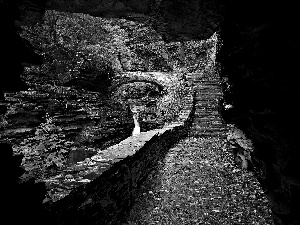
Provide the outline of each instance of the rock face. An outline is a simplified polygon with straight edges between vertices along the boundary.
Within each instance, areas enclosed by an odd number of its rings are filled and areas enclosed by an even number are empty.
[[[253,164],[256,168],[256,174],[268,197],[276,224],[300,224],[298,210],[300,206],[300,166],[298,162],[299,144],[296,130],[300,123],[298,114],[295,110],[300,94],[296,75],[298,71],[297,64],[300,56],[296,54],[299,50],[299,35],[292,30],[299,18],[294,18],[293,5],[277,7],[276,5],[262,5],[252,1],[246,6],[236,4],[227,7],[227,13],[220,32],[223,44],[218,56],[222,69],[222,75],[224,79],[225,104],[234,106],[227,110],[223,109],[223,117],[228,122],[236,124],[252,141],[254,146],[254,151],[251,155]],[[249,7],[253,10],[249,13],[244,7]],[[282,15],[280,19],[275,15]]]
[[[23,183],[20,183],[20,176],[22,176],[25,171],[20,165],[22,161],[23,156],[19,155],[13,155],[13,151],[10,145],[5,143],[0,143],[1,155],[2,162],[0,166],[1,169],[6,171],[3,175],[2,179],[4,181],[1,185],[1,191],[2,221],[9,221],[10,224],[18,224],[22,222],[32,224],[40,224],[42,216],[40,207],[44,197],[46,193],[46,188],[44,183],[40,182],[36,183],[34,178],[27,177]],[[13,211],[15,216],[11,216]]]
[[[156,0],[158,1],[150,0],[116,0],[112,1],[102,0],[85,1],[67,0],[63,1],[55,0],[49,0],[47,3],[47,8],[64,11],[86,13],[94,16],[109,17],[123,17],[123,16],[137,20],[144,18],[154,18],[152,25],[159,33],[161,33],[165,40],[170,41],[187,39],[208,39],[215,30],[222,19],[223,15],[223,7],[218,0],[193,0],[189,1],[183,0],[178,0],[175,2],[171,0]]]
[[[300,178],[298,158],[299,144],[296,130],[300,124],[298,113],[296,109],[300,92],[297,80],[299,56],[297,54],[300,48],[297,30],[299,18],[295,3],[285,2],[276,3],[269,1],[233,1],[225,3],[225,14],[223,18],[223,1],[219,0],[191,1],[182,0],[174,1],[169,0],[157,1],[144,0],[86,1],[67,1],[49,0],[46,7],[57,10],[87,13],[100,16],[131,16],[136,18],[154,15],[155,29],[162,33],[166,40],[193,39],[206,39],[216,31],[220,31],[220,36],[223,41],[223,45],[218,55],[218,59],[222,68],[221,75],[224,79],[224,87],[225,95],[224,104],[230,104],[234,107],[223,111],[223,117],[227,122],[234,123],[253,141],[254,150],[251,156],[258,177],[269,199],[276,224],[300,224],[298,210],[300,206]],[[12,46],[19,41],[13,22],[19,12],[13,7],[5,7],[6,13],[1,14],[1,23],[9,31],[0,45]],[[11,73],[19,75],[22,70],[21,61],[24,59],[19,59],[15,64],[8,61],[1,62],[1,66],[11,68]],[[12,49],[5,47],[4,54],[11,56]],[[37,5],[34,0],[28,0],[26,4]],[[8,87],[3,85],[3,78],[0,79],[1,88]],[[1,10],[2,5],[10,1],[1,1]],[[10,81],[10,88],[17,86],[20,82],[13,86]],[[27,12],[29,7],[22,7]],[[22,17],[21,22],[27,17]],[[22,47],[22,53],[26,51]],[[24,88],[19,85],[19,89]]]

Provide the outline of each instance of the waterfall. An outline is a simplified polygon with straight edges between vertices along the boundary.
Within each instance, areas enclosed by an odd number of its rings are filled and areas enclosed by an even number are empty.
[[[131,101],[130,102],[130,109],[133,114],[134,124],[135,125],[134,129],[132,133],[133,136],[139,134],[140,134],[140,125],[139,121],[140,117],[140,113],[144,110],[145,110],[145,106],[142,105],[137,102]]]
[[[134,123],[135,126],[133,132],[132,131],[132,136],[139,134],[140,134],[140,125],[138,119],[138,114],[134,113],[133,115]]]

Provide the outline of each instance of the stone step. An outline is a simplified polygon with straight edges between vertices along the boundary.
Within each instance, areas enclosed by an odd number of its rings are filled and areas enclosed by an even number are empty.
[[[219,106],[214,103],[200,103],[196,105],[195,104],[195,108],[197,112],[216,112],[214,111],[218,112],[218,108]]]
[[[208,93],[196,92],[195,100],[198,101],[212,100],[218,99],[222,97],[222,94],[220,93],[211,93],[213,92]]]
[[[220,85],[220,82],[216,80],[215,81],[211,81],[199,80],[193,80],[194,85],[195,83],[199,83],[205,85]]]
[[[193,123],[205,123],[220,124],[222,123],[222,119],[219,114],[213,114],[215,115],[208,114],[210,115],[203,115],[195,116],[193,119]]]
[[[220,116],[218,112],[203,112],[205,113],[201,112],[202,113],[196,112],[194,115],[194,121],[197,120],[202,120],[200,121],[207,120],[215,120],[219,118],[220,118]]]
[[[219,113],[219,112],[216,107],[212,108],[213,107],[210,107],[206,106],[208,107],[202,106],[196,106],[195,109],[195,115],[202,117],[205,116],[214,115],[218,115]]]
[[[224,126],[224,124],[221,118],[216,116],[217,117],[211,118],[213,117],[196,118],[193,119],[193,124],[207,124],[211,125],[212,124],[216,125],[220,125]]]
[[[211,132],[203,132],[195,131],[191,130],[190,132],[190,136],[191,135],[195,138],[201,138],[205,137],[203,138],[216,137],[221,137],[225,139],[227,136],[226,132],[215,132],[217,131]]]
[[[202,125],[205,126],[220,125],[222,125],[223,127],[222,120],[219,118],[211,119],[213,118],[205,119],[201,119],[201,120],[197,118],[194,118],[192,122],[193,122],[193,125],[198,126]]]
[[[195,108],[198,110],[196,111],[218,111],[219,106],[218,105],[213,103],[198,102],[195,104]]]
[[[201,101],[210,100],[220,99],[222,98],[222,94],[220,93],[206,93],[196,92],[195,100],[197,101]]]
[[[207,98],[207,99],[211,98],[211,99],[216,97],[220,98],[223,95],[222,92],[216,91],[204,91],[206,92],[199,90],[195,90],[196,96],[196,98],[200,100],[203,99]]]
[[[222,91],[220,89],[212,88],[207,88],[207,89],[195,87],[197,88],[194,89],[197,94],[203,95],[207,94],[206,95],[210,94],[211,96],[211,94],[216,95],[222,95]]]
[[[205,86],[200,84],[196,86],[195,85],[194,90],[199,91],[205,92],[206,91],[212,92],[216,91],[221,92],[221,90],[217,85]]]
[[[203,104],[199,105],[196,105],[195,108],[195,112],[199,113],[197,114],[202,113],[206,113],[217,112],[217,113],[219,112],[218,107],[217,105],[211,104]]]
[[[192,122],[193,126],[198,127],[211,127],[211,126],[224,128],[225,126],[226,128],[226,124],[224,124],[220,118],[210,119],[212,118],[208,119],[200,119],[202,120],[195,118]]]
[[[226,132],[228,129],[229,128],[225,125],[215,124],[209,124],[205,123],[207,124],[201,123],[192,123],[192,127],[191,130],[196,130],[200,132],[205,132],[222,131]]]
[[[219,102],[218,99],[211,99],[209,100],[197,101],[195,102],[195,106],[198,108],[215,108],[213,107],[217,108],[219,106]]]
[[[206,132],[218,131],[222,131],[226,132],[228,129],[227,127],[223,125],[221,126],[222,125],[210,124],[203,124],[199,123],[197,124],[193,124],[193,128],[191,128],[200,132],[204,132],[208,131]]]
[[[221,88],[219,84],[218,83],[214,84],[205,84],[200,82],[198,83],[194,83],[194,85],[195,89],[199,89],[203,90],[208,89],[212,89],[212,90],[214,89],[221,90]]]
[[[212,88],[202,89],[204,88],[196,88],[194,89],[197,94],[204,95],[222,95],[222,93],[220,89]]]
[[[220,86],[220,82],[219,77],[204,77],[203,74],[187,74],[193,80],[195,95],[195,111],[191,131],[194,135],[201,137],[206,136],[226,136],[227,131],[228,129],[221,118],[218,110],[219,108],[219,100],[223,94]]]
[[[193,80],[193,83],[199,83],[205,85],[218,85],[221,83],[217,80],[213,80],[209,81],[203,80]]]
[[[222,93],[210,93],[212,92],[208,93],[196,92],[195,100],[198,101],[210,100],[211,98],[211,100],[216,99],[220,99],[222,97]]]

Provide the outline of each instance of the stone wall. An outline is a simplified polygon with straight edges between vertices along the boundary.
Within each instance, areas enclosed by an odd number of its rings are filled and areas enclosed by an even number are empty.
[[[185,99],[185,107],[180,113],[178,120],[170,124],[165,125],[162,129],[152,130],[147,132],[143,132],[139,135],[130,137],[118,144],[107,149],[107,150],[96,155],[91,158],[76,164],[73,169],[72,173],[61,175],[62,180],[54,179],[46,181],[49,187],[55,188],[55,184],[67,184],[69,181],[70,187],[74,191],[57,194],[56,199],[63,198],[55,202],[51,201],[44,203],[44,215],[47,221],[52,224],[118,224],[126,214],[134,202],[140,186],[154,168],[157,166],[159,159],[163,158],[167,150],[188,134],[194,109],[193,94],[192,88],[190,94]]]

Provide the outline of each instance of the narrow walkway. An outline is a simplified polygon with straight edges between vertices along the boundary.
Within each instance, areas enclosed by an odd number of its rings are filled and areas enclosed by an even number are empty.
[[[153,172],[141,188],[140,196],[137,200],[127,218],[128,224],[135,225],[146,225],[151,224],[170,225],[201,224],[244,225],[253,224],[262,225],[273,224],[270,216],[270,212],[267,201],[257,181],[250,172],[240,170],[234,165],[232,155],[226,148],[225,144],[227,127],[223,124],[217,109],[219,100],[222,94],[220,89],[218,77],[205,78],[198,74],[189,74],[189,79],[193,79],[196,86],[196,109],[192,127],[189,137],[179,142],[175,147],[171,148],[157,170]]]

